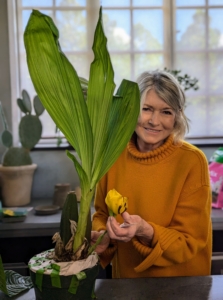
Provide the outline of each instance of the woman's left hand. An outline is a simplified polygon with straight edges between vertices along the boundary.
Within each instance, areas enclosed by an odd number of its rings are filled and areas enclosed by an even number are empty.
[[[125,242],[131,241],[130,240],[135,236],[139,237],[138,238],[143,244],[150,245],[151,242],[154,234],[154,230],[152,226],[139,216],[137,215],[130,215],[126,212],[124,212],[123,214],[122,212],[123,221],[124,225],[120,225],[116,220],[114,217],[109,217],[106,225],[108,233],[110,238],[113,239]]]

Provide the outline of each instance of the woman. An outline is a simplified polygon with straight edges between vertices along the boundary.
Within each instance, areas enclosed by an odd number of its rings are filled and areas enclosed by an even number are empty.
[[[158,277],[177,276],[197,276],[210,275],[212,246],[212,231],[210,214],[211,210],[211,198],[208,165],[205,155],[198,148],[182,140],[188,128],[188,121],[184,113],[185,95],[177,80],[171,74],[159,71],[149,73],[145,72],[139,77],[138,82],[141,95],[141,111],[135,131],[129,143],[119,158],[98,184],[95,199],[95,206],[96,212],[93,217],[93,230],[92,241],[95,241],[99,234],[107,229],[108,233],[96,250],[100,256],[101,265],[104,267],[112,260],[112,278]],[[128,198],[128,210],[116,218],[108,216],[108,211],[105,201],[107,193],[114,188],[122,195]],[[119,225],[124,222],[132,225],[125,227]]]

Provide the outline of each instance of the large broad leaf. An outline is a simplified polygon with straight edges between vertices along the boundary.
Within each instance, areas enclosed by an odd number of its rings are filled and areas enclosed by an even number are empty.
[[[66,153],[67,155],[73,162],[79,178],[80,180],[81,187],[82,191],[85,191],[85,187],[89,187],[90,183],[89,184],[89,180],[85,172],[75,156],[67,150]]]
[[[102,158],[103,163],[100,169],[100,172],[95,172],[96,181],[99,181],[102,176],[106,173],[117,159],[121,153],[124,149],[130,139],[133,132],[135,128],[139,113],[139,103],[140,95],[138,85],[134,82],[123,80],[117,92],[117,95],[113,99],[112,107],[110,112],[108,126],[107,141]]]
[[[87,104],[92,127],[94,142],[94,148],[93,152],[94,160],[92,173],[94,169],[99,167],[99,163],[104,149],[107,137],[107,131],[108,117],[111,110],[112,100],[115,87],[114,80],[114,73],[109,54],[107,48],[107,39],[104,34],[103,30],[102,19],[102,11],[100,7],[99,18],[95,33],[93,47],[94,54],[95,58],[91,65],[89,82],[88,89]]]
[[[87,98],[87,104],[91,122],[94,142],[93,160],[92,173],[91,188],[94,188],[95,185],[100,179],[110,168],[121,153],[128,142],[135,128],[139,112],[139,102],[140,96],[138,86],[135,82],[124,80],[117,92],[118,96],[114,97],[113,101],[113,93],[115,88],[114,79],[114,73],[107,47],[107,40],[103,30],[102,13],[102,9],[100,9],[99,16],[94,38],[93,49],[95,57],[91,65],[90,73],[90,77],[88,85]]]
[[[34,10],[30,17],[24,33],[24,39],[27,56],[27,62],[31,78],[37,93],[44,106],[58,127],[77,152],[81,160],[83,169],[89,177],[91,172],[92,158],[93,153],[92,132],[86,104],[82,91],[79,79],[75,70],[71,64],[62,52],[59,45],[58,39],[59,35],[58,31],[51,18],[43,14],[38,11]]]

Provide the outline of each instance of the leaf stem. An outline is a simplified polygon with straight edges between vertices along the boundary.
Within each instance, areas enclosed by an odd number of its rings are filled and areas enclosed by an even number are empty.
[[[88,251],[88,255],[90,255],[96,248],[100,243],[107,232],[107,230],[105,230],[98,238],[96,242],[95,241],[95,245],[94,243],[91,247],[89,247]]]

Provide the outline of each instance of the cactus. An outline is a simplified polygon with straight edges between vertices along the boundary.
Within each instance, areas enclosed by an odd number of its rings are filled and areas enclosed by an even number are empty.
[[[19,126],[19,136],[21,144],[21,147],[13,147],[13,140],[11,132],[8,129],[8,125],[0,102],[0,109],[1,117],[3,122],[4,130],[1,135],[1,141],[4,146],[8,148],[4,154],[2,160],[2,166],[17,166],[28,165],[32,164],[32,160],[30,156],[30,151],[38,142],[41,137],[42,131],[42,125],[39,116],[44,112],[44,108],[40,100],[36,94],[33,100],[33,106],[35,111],[35,115],[31,115],[32,109],[32,104],[29,95],[26,90],[22,90],[22,98],[17,98],[17,104],[20,109],[25,115],[21,119]]]

